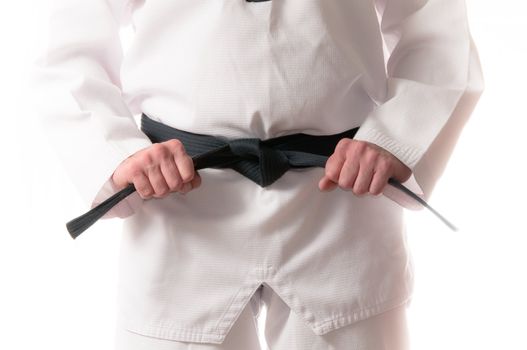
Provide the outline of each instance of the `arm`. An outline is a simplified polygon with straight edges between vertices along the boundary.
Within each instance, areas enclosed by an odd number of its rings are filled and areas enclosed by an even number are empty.
[[[84,201],[92,208],[118,190],[110,177],[120,163],[136,152],[152,144],[146,135],[139,130],[131,112],[122,98],[119,73],[123,54],[118,29],[130,22],[131,10],[126,0],[61,0],[54,3],[49,22],[47,47],[35,62],[31,76],[31,84],[40,129],[44,132],[60,158],[65,169]],[[142,201],[137,194],[132,194],[107,213],[103,218],[130,216]]]
[[[381,31],[387,47],[387,88],[384,102],[367,117],[353,139],[376,145],[388,151],[412,172],[405,185],[424,199],[428,199],[450,156],[463,126],[474,108],[483,90],[483,79],[476,49],[469,32],[464,0],[378,0],[376,4],[381,18]],[[386,185],[383,194],[407,208],[415,209],[421,207],[400,191]]]

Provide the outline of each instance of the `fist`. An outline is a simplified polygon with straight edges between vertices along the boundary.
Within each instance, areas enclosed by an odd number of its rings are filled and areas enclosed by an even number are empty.
[[[118,188],[125,188],[128,184],[133,183],[138,193],[144,200],[152,197],[161,198],[172,192],[178,192],[185,194],[191,190],[200,186],[201,182],[201,178],[196,170],[195,172],[192,159],[186,152],[182,143],[176,139],[172,139],[161,143],[156,143],[135,153],[124,160],[116,169],[112,175],[112,180]]]
[[[333,190],[337,186],[345,190],[351,190],[356,195],[361,195],[370,194],[378,196],[382,193],[390,178],[394,178],[402,183],[408,179],[411,175],[411,170],[392,154],[384,149],[372,143],[348,138],[343,138],[338,143],[333,154],[328,159],[325,166],[325,175],[319,182],[319,189],[323,191]]]

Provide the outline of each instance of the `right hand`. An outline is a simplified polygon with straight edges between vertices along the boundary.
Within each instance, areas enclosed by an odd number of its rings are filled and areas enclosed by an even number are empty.
[[[112,175],[112,180],[116,186],[120,189],[127,187],[131,183],[133,183],[138,193],[144,200],[152,197],[161,198],[172,192],[179,192],[184,194],[195,188],[199,187],[201,183],[201,178],[198,172],[195,171],[192,159],[186,152],[182,143],[176,139],[172,139],[164,142],[154,144],[135,153],[124,160],[116,169]]]

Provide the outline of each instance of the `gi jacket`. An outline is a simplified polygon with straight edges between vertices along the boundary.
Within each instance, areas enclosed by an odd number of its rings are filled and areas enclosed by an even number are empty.
[[[372,142],[390,151],[414,172],[405,185],[427,199],[443,170],[461,130],[482,91],[482,77],[476,51],[469,32],[464,0],[273,0],[253,3],[242,0],[65,0],[58,3],[50,19],[48,46],[37,62],[33,75],[39,119],[87,206],[93,207],[117,191],[110,176],[125,158],[152,144],[133,118],[143,112],[154,119],[186,131],[230,138],[255,137],[263,139],[301,132],[314,135],[333,134],[359,126],[355,139]],[[356,196],[348,190],[319,191],[318,182],[325,172],[322,168],[291,169],[273,184],[263,189],[231,169],[201,169],[202,185],[185,196],[175,192],[162,199],[144,200],[134,192],[102,218],[123,217],[119,282],[119,318],[125,328],[144,335],[182,341],[221,343],[259,284],[266,283],[319,335],[404,304],[411,296],[413,282],[412,267],[405,241],[403,207],[413,208],[412,203],[388,186],[383,196]],[[125,25],[133,25],[134,39],[124,55],[119,34]]]

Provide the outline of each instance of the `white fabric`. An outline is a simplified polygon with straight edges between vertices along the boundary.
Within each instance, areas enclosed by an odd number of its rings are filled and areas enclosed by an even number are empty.
[[[48,49],[38,60],[33,75],[39,121],[62,158],[67,171],[88,206],[94,206],[116,191],[109,177],[123,159],[152,143],[139,129],[133,117],[143,112],[152,118],[182,130],[225,137],[257,137],[264,139],[292,133],[331,134],[360,126],[356,139],[369,141],[387,149],[414,171],[407,184],[427,199],[443,169],[460,132],[483,88],[477,53],[468,30],[464,0],[276,0],[252,3],[241,0],[146,1],[62,0],[51,18]],[[202,169],[202,186],[184,196],[174,193],[163,199],[142,200],[135,192],[103,217],[124,217],[119,286],[119,314],[124,327],[140,334],[172,340],[221,343],[244,306],[261,283],[266,281],[315,334],[321,335],[400,305],[411,297],[413,274],[404,234],[403,207],[415,208],[404,196],[388,187],[383,197],[357,196],[339,189],[326,193],[319,191],[318,182],[325,171],[321,168],[293,169],[269,187],[261,188],[231,169]],[[119,35],[120,27],[131,23],[135,31],[134,42],[123,57]]]
[[[149,337],[132,332],[120,327],[116,328],[115,345],[115,350],[259,350],[263,349],[278,350],[408,350],[410,346],[406,315],[406,305],[402,305],[375,316],[338,329],[323,335],[315,335],[301,318],[292,311],[268,285],[263,284],[250,300],[250,305],[246,305],[223,342],[218,344],[183,342]],[[259,335],[263,335],[265,347],[260,346]],[[263,330],[259,330],[259,325],[264,325]],[[265,320],[259,320],[265,316]]]

